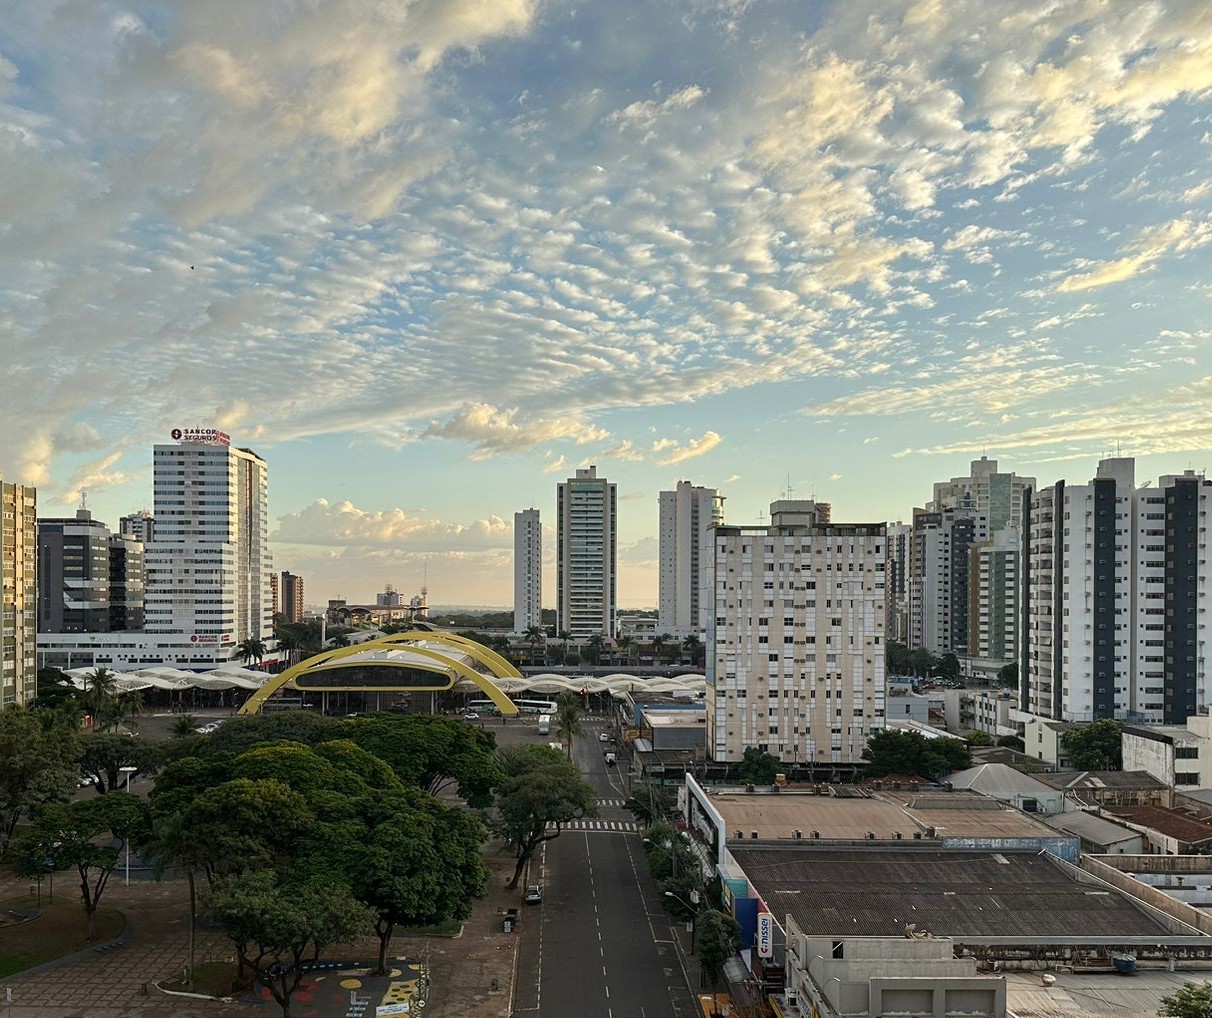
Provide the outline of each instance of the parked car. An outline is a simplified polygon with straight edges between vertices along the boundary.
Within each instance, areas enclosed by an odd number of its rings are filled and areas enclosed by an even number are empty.
[[[465,721],[477,721],[480,719],[480,715],[475,712],[469,712],[463,715]]]
[[[616,754],[614,751],[606,751],[604,754],[604,761],[607,766],[611,766],[615,765],[617,761]]]
[[[527,904],[537,904],[542,902],[542,893],[540,885],[527,885],[523,901]]]
[[[606,731],[602,731],[598,737],[600,742],[605,743],[610,740],[610,736]]]

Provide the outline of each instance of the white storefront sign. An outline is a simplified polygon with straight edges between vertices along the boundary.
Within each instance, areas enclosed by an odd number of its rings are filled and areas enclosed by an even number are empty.
[[[772,914],[767,912],[762,912],[757,914],[757,935],[756,940],[758,956],[764,958],[769,958],[773,956],[773,946],[774,922]]]
[[[173,440],[184,443],[230,445],[230,437],[227,433],[211,428],[173,428],[170,433]]]

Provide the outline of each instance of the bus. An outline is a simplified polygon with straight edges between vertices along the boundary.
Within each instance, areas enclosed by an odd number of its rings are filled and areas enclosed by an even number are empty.
[[[538,719],[537,730],[539,735],[548,735],[550,731],[551,716],[548,714],[541,714]]]
[[[513,701],[521,714],[554,715],[556,711],[556,705],[553,701],[536,699],[517,699]],[[494,715],[500,712],[493,700],[483,699],[470,700],[466,709],[484,715]]]

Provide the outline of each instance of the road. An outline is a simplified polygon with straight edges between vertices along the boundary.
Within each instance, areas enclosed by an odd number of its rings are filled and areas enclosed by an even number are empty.
[[[624,796],[620,769],[605,766],[597,736],[602,724],[591,725],[574,749],[574,758],[599,795],[599,817],[548,842],[534,878],[544,885],[544,903],[524,912],[514,1014],[551,1018],[688,1018],[693,1012],[693,1000],[657,886],[648,873],[640,839],[631,815],[621,808]]]

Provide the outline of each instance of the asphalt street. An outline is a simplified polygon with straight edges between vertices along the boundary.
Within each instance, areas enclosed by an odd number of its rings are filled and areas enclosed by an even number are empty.
[[[574,758],[599,795],[599,827],[566,831],[548,843],[529,880],[544,885],[544,902],[523,911],[514,1013],[545,1018],[564,1018],[574,1015],[590,1018],[687,1018],[694,1013],[694,1002],[659,890],[648,873],[639,836],[621,804],[625,797],[620,768],[605,766],[597,736],[603,725],[596,723],[574,746]]]

